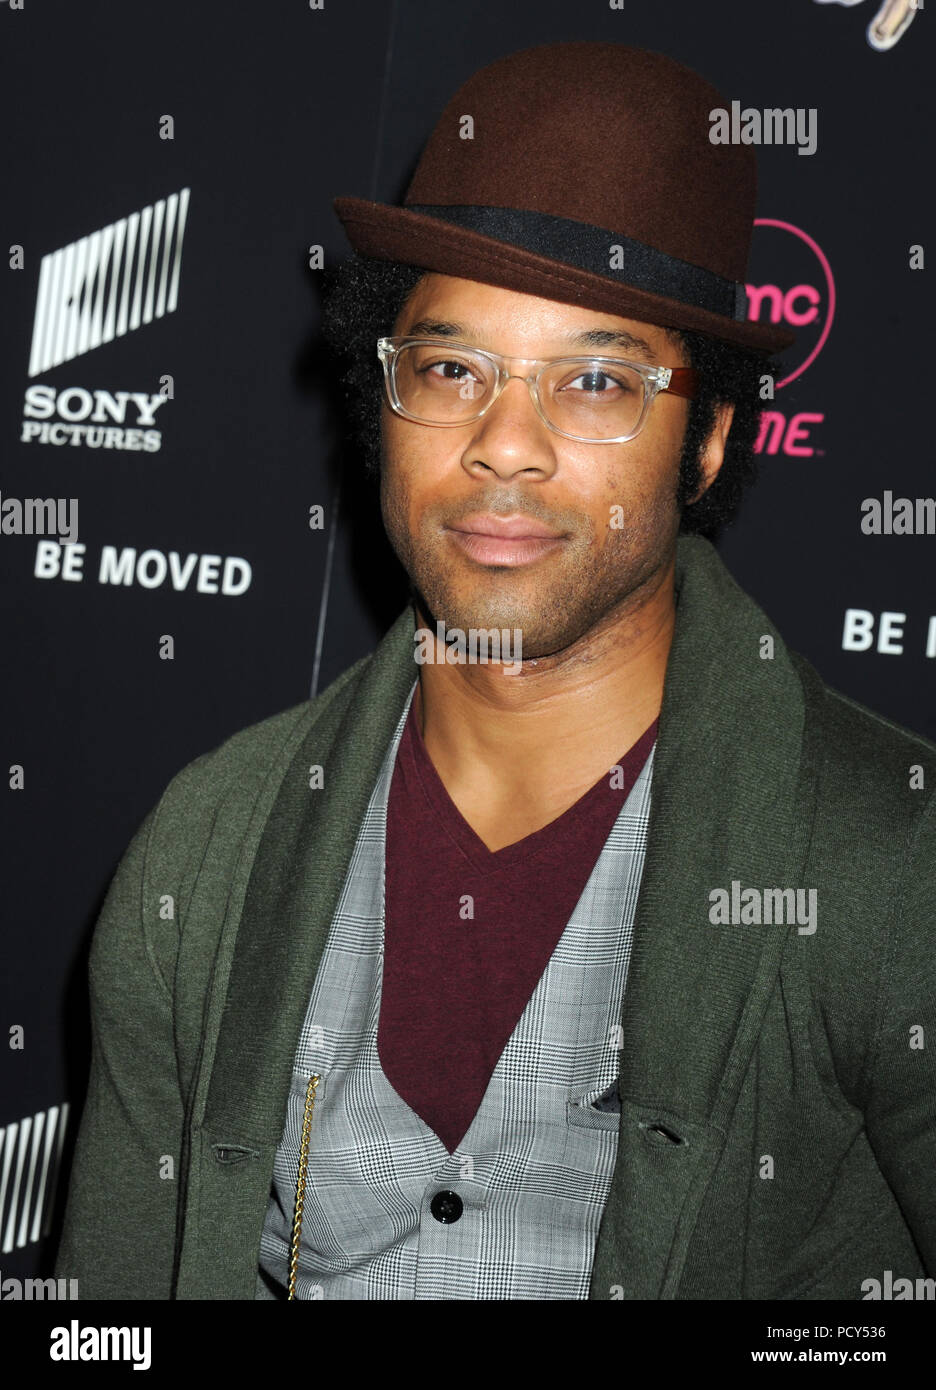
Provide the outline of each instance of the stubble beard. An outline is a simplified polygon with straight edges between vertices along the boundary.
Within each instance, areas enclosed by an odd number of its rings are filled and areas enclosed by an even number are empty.
[[[579,513],[560,522],[571,532],[560,548],[528,566],[478,566],[460,555],[442,530],[442,516],[424,511],[417,535],[410,532],[408,495],[404,484],[390,485],[384,468],[381,479],[381,508],[387,536],[408,577],[417,608],[432,628],[440,621],[446,630],[495,629],[521,632],[523,661],[557,655],[579,644],[625,615],[637,612],[656,590],[654,579],[670,561],[678,524],[675,499],[657,495],[648,510],[600,533],[589,516]]]

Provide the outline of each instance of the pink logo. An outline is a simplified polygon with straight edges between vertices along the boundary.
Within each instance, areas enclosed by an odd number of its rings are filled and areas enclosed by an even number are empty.
[[[778,390],[802,375],[823,349],[830,332],[835,313],[836,295],[834,279],[828,259],[813,237],[801,229],[785,221],[764,218],[755,220],[755,227],[771,228],[788,234],[797,240],[780,248],[780,255],[771,256],[771,266],[784,262],[793,272],[785,288],[774,283],[747,284],[748,318],[756,322],[784,323],[798,331],[798,338],[806,340],[801,350],[798,343],[790,352],[804,351],[804,360],[775,384]],[[763,257],[762,246],[763,238],[757,238],[759,259]],[[818,332],[814,342],[811,329]]]
[[[824,422],[824,414],[813,412],[798,412],[789,421],[781,411],[766,410],[761,412],[759,433],[754,449],[755,453],[765,452],[769,455],[776,455],[779,451],[788,456],[811,457],[817,452],[809,442],[809,426]]]

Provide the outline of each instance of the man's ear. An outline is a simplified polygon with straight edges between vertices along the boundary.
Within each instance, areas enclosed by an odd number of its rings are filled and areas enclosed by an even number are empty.
[[[700,467],[702,481],[696,495],[690,499],[688,505],[694,504],[705,494],[715,480],[723,463],[726,442],[733,418],[735,408],[733,404],[721,403],[716,408],[716,419],[700,459]]]

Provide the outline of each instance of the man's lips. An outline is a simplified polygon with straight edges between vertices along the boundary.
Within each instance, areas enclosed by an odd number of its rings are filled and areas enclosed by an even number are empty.
[[[557,539],[561,534],[525,516],[503,517],[487,514],[479,514],[452,524],[450,529],[467,533],[508,539],[545,538]]]
[[[490,515],[480,515],[465,519],[445,528],[462,551],[481,564],[515,566],[529,563],[559,546],[566,537],[527,517],[502,518]]]

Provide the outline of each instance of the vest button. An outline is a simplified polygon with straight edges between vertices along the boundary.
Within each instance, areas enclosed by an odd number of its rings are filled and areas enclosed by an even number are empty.
[[[457,1193],[450,1191],[439,1191],[433,1198],[430,1204],[430,1210],[435,1219],[441,1223],[448,1224],[455,1222],[460,1218],[463,1210],[463,1202]]]

